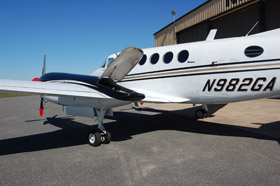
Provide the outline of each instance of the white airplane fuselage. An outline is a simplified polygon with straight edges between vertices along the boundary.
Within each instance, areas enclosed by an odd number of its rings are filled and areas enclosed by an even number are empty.
[[[226,103],[275,96],[280,94],[280,83],[279,79],[280,69],[280,53],[277,44],[280,43],[280,30],[271,31],[272,35],[268,33],[261,35],[206,41],[153,48],[142,50],[147,57],[145,64],[135,66],[129,74],[119,84],[134,90],[145,94],[145,92],[153,93],[162,95],[166,97],[166,102],[210,103]],[[178,54],[184,50],[188,51],[189,56],[185,62],[178,62]],[[167,65],[164,61],[164,55],[168,52],[172,52],[173,58]],[[155,53],[159,53],[159,59],[156,64],[152,64],[150,60]]]
[[[280,69],[280,53],[276,44],[280,42],[280,29],[279,29],[251,36],[212,40],[190,43],[143,49],[143,52],[146,59],[144,63],[140,61],[122,80],[116,83],[122,86],[143,94],[147,97],[142,102],[175,103],[210,104],[219,103],[227,103],[275,96],[280,95],[280,83],[279,79]],[[51,96],[44,96],[45,99],[55,103],[69,106],[73,106],[102,108],[106,109],[130,103],[129,101],[117,100],[113,98],[100,99],[80,98],[75,99],[62,96],[57,97]],[[99,77],[107,68],[110,64],[117,56],[117,54],[111,54],[107,59],[103,66],[91,74]],[[184,55],[180,56],[182,51]]]

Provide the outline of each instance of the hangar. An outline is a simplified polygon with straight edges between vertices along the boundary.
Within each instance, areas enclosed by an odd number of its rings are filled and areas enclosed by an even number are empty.
[[[280,22],[278,19],[280,16],[280,0],[208,0],[203,4],[174,21],[154,34],[155,42],[155,46],[160,46],[199,41],[205,40],[208,34],[211,29],[219,29],[215,38],[218,39],[231,37],[244,36],[254,27],[250,34],[253,34],[278,28],[280,28]]]

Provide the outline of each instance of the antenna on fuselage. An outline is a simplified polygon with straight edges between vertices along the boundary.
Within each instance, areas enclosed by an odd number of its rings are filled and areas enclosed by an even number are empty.
[[[250,30],[246,35],[245,37],[246,37],[252,32],[254,28],[258,25],[259,21],[256,22],[256,23]]]

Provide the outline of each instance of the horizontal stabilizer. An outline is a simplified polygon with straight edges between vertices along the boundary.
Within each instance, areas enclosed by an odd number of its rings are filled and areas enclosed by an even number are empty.
[[[119,81],[123,79],[138,63],[141,59],[143,55],[143,51],[140,49],[133,47],[128,47],[120,53],[114,61],[105,71],[102,75],[101,77],[110,78],[114,80],[115,81]]]

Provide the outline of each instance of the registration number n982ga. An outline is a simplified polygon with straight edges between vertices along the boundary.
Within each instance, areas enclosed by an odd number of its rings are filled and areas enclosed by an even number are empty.
[[[210,91],[219,92],[223,91],[230,92],[236,91],[239,92],[243,92],[250,91],[254,92],[261,91],[273,91],[277,78],[273,76],[272,80],[265,77],[260,77],[255,79],[253,78],[246,78],[242,79],[238,78],[226,79],[208,79],[204,86],[203,91],[204,92],[212,92]]]

